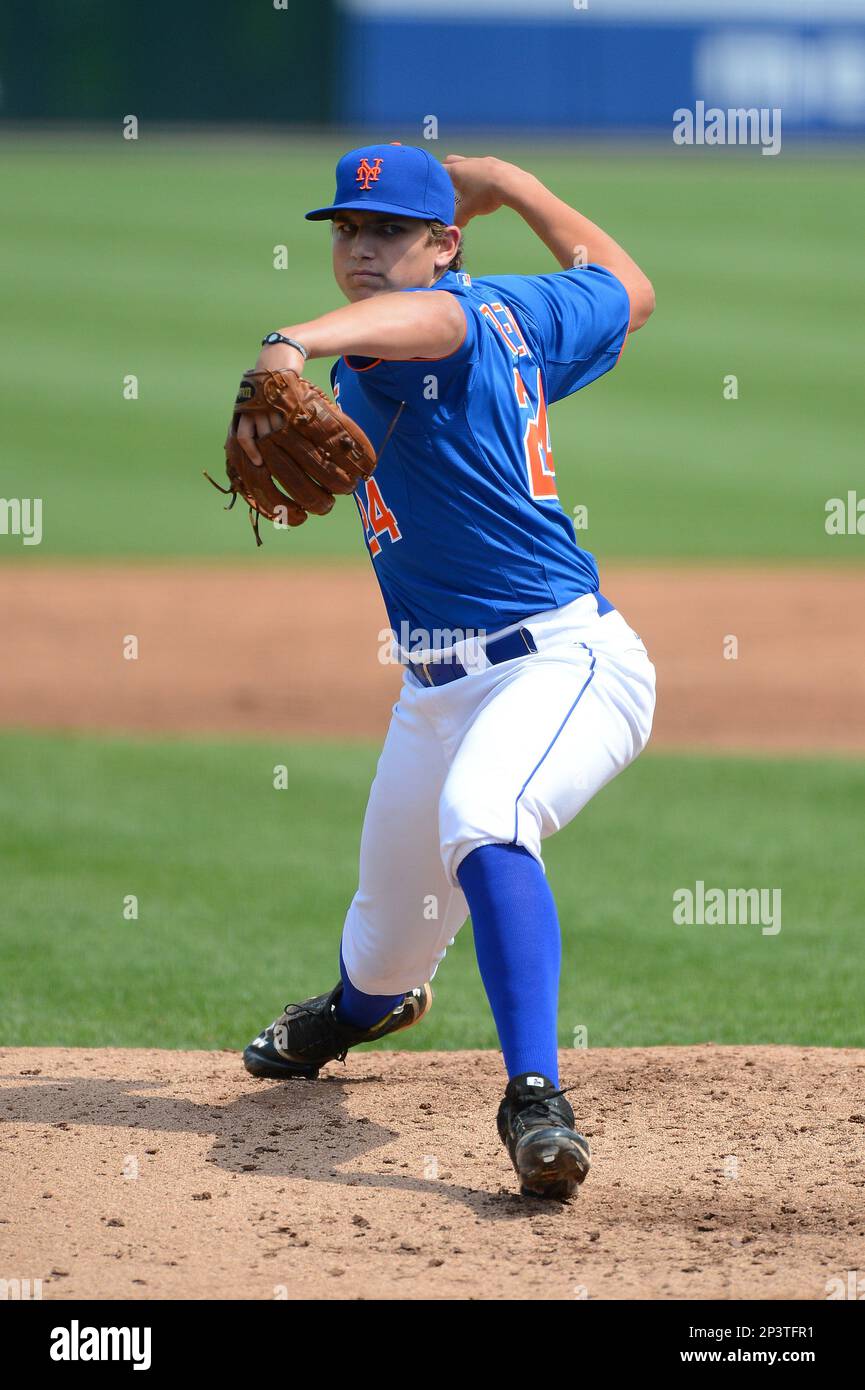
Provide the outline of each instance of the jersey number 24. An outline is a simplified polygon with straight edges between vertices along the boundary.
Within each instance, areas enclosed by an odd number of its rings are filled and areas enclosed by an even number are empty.
[[[378,536],[386,532],[392,542],[399,541],[402,537],[395,515],[386,504],[375,478],[368,478],[363,485],[366,495],[366,506],[357,492],[355,496],[369,543],[370,556],[374,557],[381,552],[381,543]]]
[[[542,385],[540,369],[536,369],[536,404],[532,402],[529,392],[518,370],[514,366],[514,386],[519,406],[526,416],[523,441],[530,493],[534,499],[557,498],[555,470],[549,432],[548,418]],[[355,496],[369,543],[370,553],[373,558],[382,551],[379,536],[386,533],[392,542],[402,539],[396,516],[386,503],[375,478],[370,478],[365,482],[366,506],[359,494]]]
[[[532,400],[528,389],[516,365],[513,369],[515,390],[520,410],[525,412],[525,426],[523,440],[530,492],[534,499],[557,498],[555,470],[550,438],[547,411],[542,386],[540,369],[536,367],[536,405]]]

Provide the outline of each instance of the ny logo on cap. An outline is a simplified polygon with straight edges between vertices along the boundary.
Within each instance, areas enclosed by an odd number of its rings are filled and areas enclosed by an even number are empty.
[[[356,180],[360,185],[363,190],[368,190],[371,183],[378,181],[383,158],[378,157],[370,164],[366,157],[363,157],[357,169],[356,176]]]

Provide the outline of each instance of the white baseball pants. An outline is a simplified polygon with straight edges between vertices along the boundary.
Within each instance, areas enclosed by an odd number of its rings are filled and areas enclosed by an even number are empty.
[[[588,594],[563,607],[536,615],[489,637],[526,627],[539,651],[492,667],[481,654],[470,674],[441,687],[427,688],[407,670],[380,757],[365,816],[360,851],[359,885],[346,916],[342,950],[349,977],[360,991],[375,994],[398,994],[431,979],[469,912],[456,875],[461,861],[479,845],[518,842],[543,864],[540,841],[569,823],[592,797],[643,750],[650,735],[655,703],[655,671],[642,642],[616,610],[599,617],[595,597]]]

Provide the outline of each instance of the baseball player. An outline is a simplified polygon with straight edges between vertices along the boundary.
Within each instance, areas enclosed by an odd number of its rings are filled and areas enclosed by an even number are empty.
[[[650,737],[656,677],[643,643],[600,589],[596,561],[582,548],[558,499],[548,409],[609,371],[654,308],[653,286],[617,242],[524,170],[495,158],[432,157],[427,150],[394,143],[355,148],[338,161],[334,201],[305,215],[331,224],[334,275],[348,305],[268,334],[255,370],[302,377],[307,359],[336,358],[330,380],[341,412],[376,451],[375,472],[360,478],[353,496],[405,673],[364,815],[358,886],[342,927],[338,984],[328,993],[290,1006],[245,1049],[245,1066],[255,1077],[308,1078],[352,1047],[418,1023],[432,1004],[430,981],[467,915],[471,915],[478,965],[497,1028],[508,1079],[496,1122],[524,1193],[566,1199],[576,1193],[590,1166],[589,1147],[559,1084],[557,1038],[560,935],[556,907],[545,873],[540,846],[639,754]],[[504,206],[518,212],[562,268],[549,273],[472,278],[462,268],[461,227]],[[261,468],[265,436],[281,422],[277,412],[265,410],[234,417],[245,467]]]

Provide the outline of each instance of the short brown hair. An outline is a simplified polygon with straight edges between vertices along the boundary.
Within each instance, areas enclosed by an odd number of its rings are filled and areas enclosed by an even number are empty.
[[[439,220],[433,220],[427,223],[430,241],[435,242],[441,241],[448,226]],[[439,277],[448,271],[457,271],[462,268],[463,260],[463,243],[462,238],[456,253],[448,265],[439,273]]]

